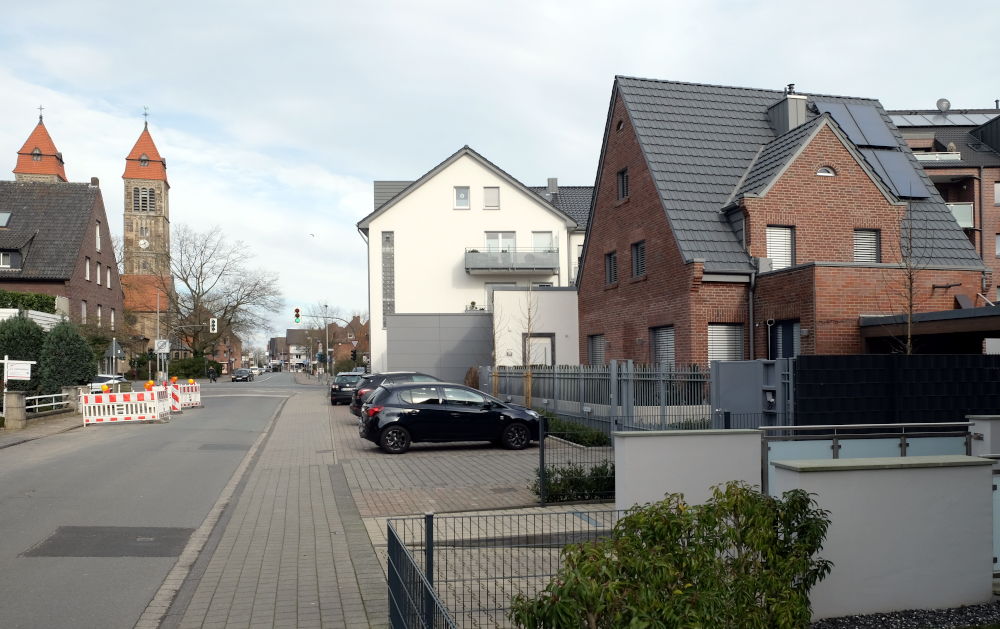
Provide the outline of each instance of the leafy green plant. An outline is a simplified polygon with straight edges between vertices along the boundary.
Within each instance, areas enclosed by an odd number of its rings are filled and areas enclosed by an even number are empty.
[[[56,312],[55,307],[55,297],[50,295],[31,293],[23,293],[0,290],[0,308],[15,308],[23,310],[33,310],[53,314]]]
[[[18,390],[30,392],[37,392],[40,386],[39,373],[39,364],[45,333],[37,323],[26,317],[16,316],[0,322],[0,359],[6,354],[11,359],[33,361],[37,363],[31,366],[32,379],[27,381],[10,380],[7,384],[9,390]]]
[[[64,386],[82,385],[92,381],[97,372],[97,362],[91,346],[72,323],[64,321],[53,327],[45,337],[40,354],[39,374],[42,393],[56,393]]]
[[[589,447],[603,447],[612,445],[610,437],[601,431],[578,424],[572,421],[556,417],[545,412],[547,424],[546,433],[550,435],[581,445]]]
[[[203,378],[207,377],[207,371],[209,367],[214,367],[217,374],[221,374],[221,364],[215,361],[206,359],[205,357],[194,357],[190,358],[171,360],[169,364],[169,376],[176,376],[180,379],[199,378]]]
[[[565,547],[560,571],[536,597],[514,596],[509,616],[516,626],[532,629],[579,627],[590,629],[616,629],[622,627],[740,627],[744,629],[786,629],[808,627],[811,615],[808,592],[831,571],[832,563],[817,557],[829,525],[829,513],[818,508],[814,500],[802,490],[787,491],[782,498],[769,497],[740,481],[714,488],[712,496],[704,505],[688,506],[680,494],[670,494],[658,503],[634,508],[616,524],[610,538]]]
[[[597,465],[589,467],[575,464],[552,466],[546,466],[544,482],[545,490],[545,501],[550,502],[562,502],[566,501],[607,499],[615,494],[615,467],[613,462],[605,460]],[[540,472],[541,468],[537,468],[535,480],[527,488],[540,498],[543,480]]]

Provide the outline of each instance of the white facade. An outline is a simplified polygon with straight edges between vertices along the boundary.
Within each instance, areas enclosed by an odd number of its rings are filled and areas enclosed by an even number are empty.
[[[545,288],[535,289],[521,287],[516,289],[508,288],[497,288],[493,295],[493,319],[496,366],[536,365],[579,365],[579,334],[577,300],[577,291],[573,288]]]
[[[493,286],[568,286],[584,236],[572,219],[467,147],[458,152],[358,224],[368,239],[368,255],[371,368],[374,372],[389,368],[387,353],[386,302],[392,304],[389,314],[460,313],[469,310],[492,310],[491,296]],[[506,268],[481,268],[471,254],[510,254],[511,265]],[[528,258],[546,260],[545,268],[529,266]]]

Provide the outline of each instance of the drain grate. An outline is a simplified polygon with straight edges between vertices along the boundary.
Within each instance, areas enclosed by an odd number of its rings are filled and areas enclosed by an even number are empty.
[[[190,528],[156,527],[127,527],[61,526],[51,536],[22,554],[26,557],[175,557],[180,555],[194,529]]]

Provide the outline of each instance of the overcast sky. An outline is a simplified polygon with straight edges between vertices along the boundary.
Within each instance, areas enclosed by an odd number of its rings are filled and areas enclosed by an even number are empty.
[[[250,1],[150,2],[54,1],[5,3],[0,38],[0,148],[6,153],[7,178],[43,104],[46,126],[64,157],[70,181],[99,177],[113,233],[121,234],[123,161],[141,131],[143,106],[149,106],[149,128],[169,168],[171,220],[203,231],[216,227],[258,254],[259,266],[279,273],[286,306],[275,318],[271,335],[283,335],[295,306],[308,310],[324,303],[344,317],[367,310],[366,247],[355,223],[373,210],[373,179],[416,179],[466,143],[527,185],[543,185],[549,176],[566,185],[593,185],[614,75],[776,89],[795,82],[797,91],[878,98],[889,109],[927,109],[946,96],[954,109],[993,107],[1000,93],[996,70],[1000,41],[992,32],[1000,20],[1000,2],[970,0],[954,11],[938,2],[618,1],[458,1],[356,2],[305,0],[283,3]]]

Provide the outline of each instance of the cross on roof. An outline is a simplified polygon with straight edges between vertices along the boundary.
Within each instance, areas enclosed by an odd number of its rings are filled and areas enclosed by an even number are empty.
[[[42,112],[44,108],[41,104],[38,108],[39,112],[39,121],[41,122],[43,117],[42,114]]]

